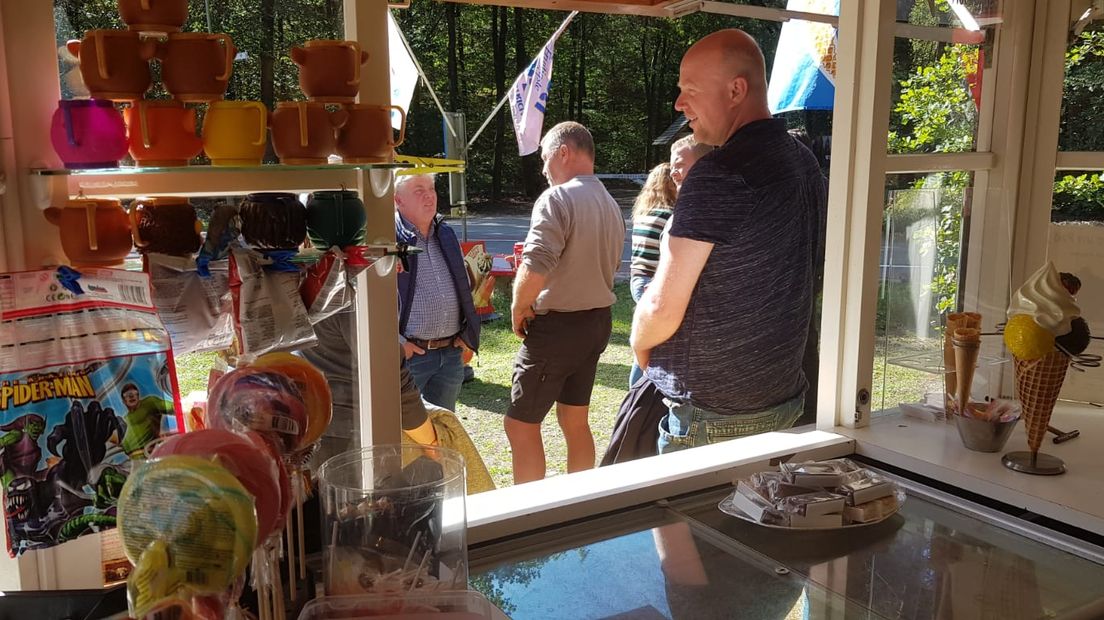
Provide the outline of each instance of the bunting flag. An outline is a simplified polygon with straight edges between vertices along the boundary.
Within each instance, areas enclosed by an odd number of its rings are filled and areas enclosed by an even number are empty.
[[[397,25],[389,10],[388,15],[388,40],[390,67],[391,104],[399,107],[408,112],[419,77],[417,68],[400,35]],[[391,115],[392,126],[396,129],[401,129],[401,115],[392,110]]]
[[[829,110],[833,109],[836,58],[837,29],[830,24],[792,19],[783,24],[774,59],[768,90],[768,103],[772,114],[797,110]],[[830,15],[839,15],[839,0],[788,0],[787,10]]]
[[[525,72],[519,75],[512,86],[510,94],[510,108],[520,155],[528,155],[538,150],[541,136],[545,111],[549,93],[552,71],[555,36],[544,45]]]

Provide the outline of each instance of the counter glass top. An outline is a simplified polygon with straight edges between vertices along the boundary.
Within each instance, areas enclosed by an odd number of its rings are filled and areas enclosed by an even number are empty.
[[[1104,616],[1104,566],[1096,562],[1100,550],[1087,547],[1084,558],[1042,541],[1021,523],[1006,529],[1012,517],[957,500],[951,504],[915,486],[901,511],[886,522],[855,531],[797,532],[766,529],[723,514],[715,506],[729,491],[719,489],[496,543],[472,550],[472,586],[483,591],[514,618],[821,618],[850,617],[908,619],[947,618],[1092,618]]]

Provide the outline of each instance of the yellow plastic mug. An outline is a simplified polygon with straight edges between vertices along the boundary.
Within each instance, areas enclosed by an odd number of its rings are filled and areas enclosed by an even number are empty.
[[[259,165],[263,158],[267,141],[268,111],[263,103],[255,101],[218,101],[210,104],[204,122],[202,133],[205,154],[211,159],[213,165],[224,166],[252,166]]]

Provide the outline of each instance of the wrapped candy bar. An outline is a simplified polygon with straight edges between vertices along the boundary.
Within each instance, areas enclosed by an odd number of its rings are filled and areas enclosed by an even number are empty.
[[[742,480],[738,482],[736,491],[732,497],[732,503],[743,512],[757,521],[765,523],[782,524],[786,523],[785,515],[778,511],[770,501],[747,483]]]
[[[785,463],[780,467],[790,483],[802,486],[810,486],[824,488],[840,486],[846,482],[845,474],[861,470],[856,464],[848,459],[835,459],[819,462],[791,463]]]
[[[841,512],[845,504],[845,498],[840,495],[825,491],[816,491],[816,492],[786,497],[778,500],[775,505],[783,512],[790,515],[797,515],[811,517]]]
[[[880,520],[892,514],[897,511],[899,503],[895,494],[890,495],[868,502],[853,506],[847,506],[844,510],[844,516],[848,523],[866,523]]]
[[[767,471],[769,472],[757,472],[751,475],[748,482],[759,494],[765,497],[770,497],[770,486],[771,482],[784,482],[786,479],[783,473],[779,472]]]
[[[839,513],[832,513],[823,515],[809,516],[796,515],[794,514],[788,515],[789,519],[789,526],[795,528],[824,528],[841,527],[843,524],[843,515]]]
[[[894,487],[889,481],[872,475],[871,477],[847,483],[837,488],[836,492],[846,497],[847,506],[855,506],[893,495]]]

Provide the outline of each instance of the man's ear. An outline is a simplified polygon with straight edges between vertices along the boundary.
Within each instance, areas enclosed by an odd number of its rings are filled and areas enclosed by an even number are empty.
[[[731,100],[734,105],[740,105],[747,97],[749,86],[746,77],[742,76],[738,76],[730,80],[729,89]]]

